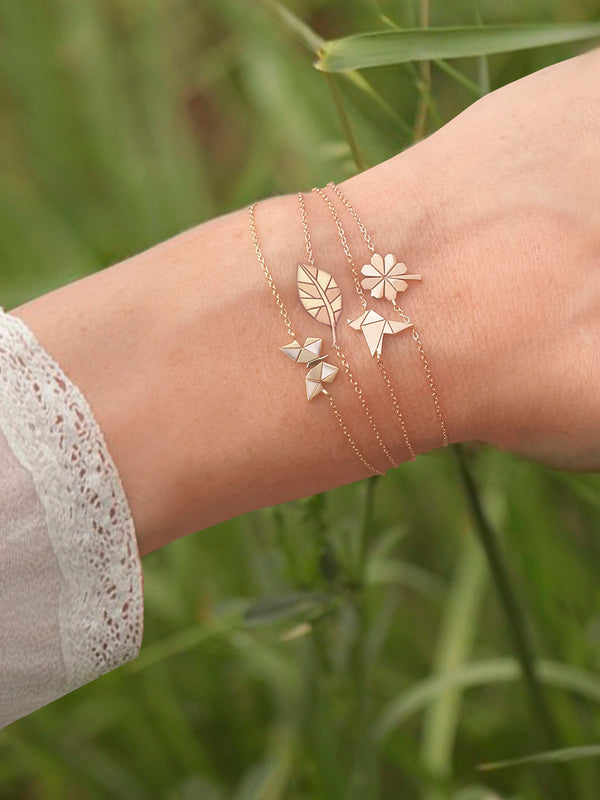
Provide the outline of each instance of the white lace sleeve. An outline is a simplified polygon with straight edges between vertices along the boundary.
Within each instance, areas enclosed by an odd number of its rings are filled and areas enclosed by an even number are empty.
[[[137,656],[143,631],[143,578],[133,521],[120,478],[98,423],[83,394],[36,339],[28,325],[0,308],[0,728]]]

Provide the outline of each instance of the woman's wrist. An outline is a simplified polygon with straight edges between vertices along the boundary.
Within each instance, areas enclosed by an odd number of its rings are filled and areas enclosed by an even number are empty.
[[[403,154],[347,183],[373,201],[373,224],[386,202],[379,199],[383,185],[393,211],[385,223],[400,242],[409,229],[403,260],[414,250],[419,270],[431,277],[428,293],[412,293],[415,319],[422,317],[417,301],[432,302],[426,313],[434,340],[431,351],[441,395],[447,402],[452,439],[480,439],[554,465],[574,469],[599,469],[600,387],[598,316],[600,290],[598,210],[600,199],[598,180],[600,122],[598,117],[600,53],[600,48],[516,81],[477,101],[451,122]],[[406,222],[403,213],[407,199],[413,208]]]
[[[600,293],[597,172],[599,122],[588,110],[598,104],[597,53],[559,64],[487,96],[429,138],[400,155],[341,184],[380,249],[393,254],[424,279],[402,297],[402,305],[419,331],[436,385],[450,441],[483,439],[569,466],[599,466],[597,432],[600,428],[598,349],[598,312]],[[277,350],[290,339],[251,242],[246,210],[197,227],[130,260],[73,283],[15,309],[86,396],[104,432],[130,502],[142,553],[176,538],[252,509],[307,495],[364,477],[369,473],[352,452],[322,397],[306,402],[302,370]],[[297,197],[290,195],[263,202],[257,210],[257,226],[265,257],[300,337],[328,335],[298,304],[295,266],[306,257]],[[421,363],[409,337],[399,335],[386,341],[383,352],[417,453],[441,445],[441,435]],[[341,322],[342,344],[394,455],[407,457],[390,399],[360,335]],[[334,274],[344,295],[343,321],[361,311],[334,224],[321,200],[313,195],[306,198],[317,265]],[[370,462],[385,465],[348,378],[341,372],[335,383],[335,400]],[[355,253],[364,243],[346,216],[349,242]]]
[[[460,242],[468,235],[469,225],[452,207],[452,200],[439,172],[442,153],[437,154],[435,143],[426,141],[340,185],[359,210],[360,215],[380,251],[391,252],[413,272],[422,275],[422,283],[407,291],[401,300],[402,307],[414,322],[424,346],[438,392],[450,443],[484,438],[489,419],[495,415],[493,393],[488,391],[494,368],[487,358],[483,339],[478,340],[478,319],[486,313],[473,276],[478,266],[468,262]],[[419,435],[418,452],[425,452],[441,445],[440,433],[418,357],[409,341],[386,349],[386,356],[399,382],[404,382],[407,413],[415,420]]]
[[[176,538],[255,508],[282,502],[356,480],[368,474],[350,449],[323,397],[307,403],[302,370],[278,352],[290,339],[252,245],[246,210],[195,228],[125,262],[68,285],[15,309],[85,394],[105,434],[131,506],[142,554]],[[418,328],[428,356],[451,441],[473,436],[477,432],[478,372],[468,326],[458,319],[455,306],[464,309],[461,265],[448,268],[446,249],[434,230],[421,230],[435,210],[434,201],[411,180],[412,158],[407,153],[393,163],[362,174],[344,186],[378,242],[423,275],[423,284],[411,290],[403,304]],[[326,206],[314,194],[306,199],[317,265],[335,275],[346,303],[338,336],[387,442],[399,460],[408,458],[389,396],[364,342],[344,321],[361,311],[350,272]],[[326,329],[308,316],[298,301],[295,267],[306,255],[297,196],[290,195],[265,201],[256,210],[257,227],[264,255],[299,336],[328,335]],[[440,431],[422,365],[409,335],[386,342],[385,358],[417,453],[441,445]],[[369,460],[387,469],[352,387],[341,369],[332,391],[347,424]],[[417,200],[396,212],[386,198],[399,187]],[[349,240],[358,253],[360,241],[347,223]]]

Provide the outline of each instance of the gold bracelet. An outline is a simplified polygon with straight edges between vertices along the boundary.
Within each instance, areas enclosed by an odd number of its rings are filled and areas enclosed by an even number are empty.
[[[404,417],[381,353],[384,336],[388,334],[396,334],[413,327],[411,322],[397,322],[386,319],[369,307],[359,280],[358,275],[341,221],[333,204],[328,196],[319,188],[314,187],[312,191],[318,194],[327,205],[336,225],[341,243],[352,271],[356,290],[363,308],[363,313],[354,320],[348,320],[350,326],[357,330],[362,330],[371,353],[375,357],[390,396],[395,413],[398,419],[402,435],[411,460],[416,460],[415,452],[407,431]]]
[[[316,319],[332,327],[332,344],[357,395],[362,408],[375,435],[378,444],[393,467],[398,467],[399,462],[394,459],[386,445],[370,411],[362,390],[358,382],[352,372],[347,358],[340,346],[335,333],[335,323],[331,325],[331,313],[327,313],[328,295],[332,286],[337,308],[341,316],[341,294],[333,276],[320,269],[316,268],[303,192],[298,192],[299,205],[304,233],[307,257],[307,263],[298,265],[297,281],[300,301],[307,312]]]
[[[308,401],[320,394],[324,394],[344,436],[350,445],[355,455],[370,472],[380,475],[384,473],[372,465],[362,453],[351,435],[338,407],[333,398],[324,385],[333,381],[338,371],[337,367],[326,362],[327,356],[321,356],[322,338],[309,337],[305,339],[304,345],[300,344],[282,299],[266,263],[258,238],[255,216],[255,210],[259,203],[255,202],[249,208],[249,220],[251,236],[258,261],[265,275],[292,342],[278,348],[297,363],[305,363],[308,369],[305,381]],[[324,313],[328,316],[334,337],[336,324],[342,311],[341,294],[334,280],[331,284],[328,278],[334,279],[318,269],[316,278],[318,283],[319,277],[327,287],[321,298],[327,297],[327,304],[323,303]],[[307,243],[309,258],[312,256],[309,237]],[[298,267],[299,274],[302,265]]]
[[[345,233],[338,214],[329,197],[320,188],[313,189],[327,204],[336,224],[341,243],[352,271],[356,289],[365,310],[367,306],[363,288],[369,290],[374,298],[384,298],[392,303],[394,309],[404,324],[412,328],[412,336],[425,372],[442,436],[443,446],[448,446],[447,430],[432,372],[418,333],[408,316],[396,301],[397,294],[407,289],[410,281],[421,281],[421,275],[408,274],[406,265],[398,261],[391,253],[384,257],[377,253],[375,246],[361,218],[337,185],[331,182],[326,185],[334,191],[356,223],[371,254],[371,263],[363,266],[361,272],[365,276],[361,281],[348,244]],[[362,330],[374,356],[373,346],[376,329],[372,333],[368,330],[370,315],[376,315],[375,311],[369,310],[360,317],[350,323],[355,329]],[[381,349],[383,334],[396,332],[393,327],[401,323],[385,319],[383,324],[392,326],[391,331],[384,328],[377,341],[379,349],[375,351],[381,369]],[[381,372],[387,384],[404,433],[403,419],[397,405],[394,401],[395,395],[384,366]],[[381,327],[382,322],[375,323]]]

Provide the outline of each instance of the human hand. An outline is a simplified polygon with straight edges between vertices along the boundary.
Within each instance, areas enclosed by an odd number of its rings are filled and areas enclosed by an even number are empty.
[[[363,203],[365,222],[415,271],[424,273],[423,289],[407,294],[405,306],[430,343],[431,362],[445,403],[451,439],[482,439],[554,465],[574,469],[600,469],[600,103],[600,49],[541,70],[487,95],[430,137],[395,158],[345,183],[345,191]]]

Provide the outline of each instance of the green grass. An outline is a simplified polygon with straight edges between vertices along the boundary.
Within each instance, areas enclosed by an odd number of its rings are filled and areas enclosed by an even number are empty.
[[[177,542],[145,559],[145,638],[140,658],[0,732],[0,798],[7,800],[481,800],[498,797],[525,800],[596,800],[600,789],[600,760],[594,747],[600,735],[600,476],[562,474],[488,448],[467,448],[466,464],[478,484],[470,504],[451,452],[437,452],[379,478],[239,518]],[[430,69],[412,62],[326,76],[311,66],[324,42],[367,33],[420,27],[420,7],[398,0],[297,0],[293,2],[114,0],[25,0],[0,4],[0,302],[7,308],[130,255],[197,222],[272,193],[309,188],[385,159],[453,116],[487,90],[578,52],[584,45],[572,42],[445,61],[455,51],[433,50]],[[599,3],[564,0],[477,4],[433,2],[431,27],[493,25],[583,23],[600,19]],[[491,524],[495,557],[516,605],[508,609],[473,525],[474,501]],[[515,645],[515,623],[525,631],[525,652]],[[481,771],[477,765],[510,762],[510,768]],[[521,679],[524,662],[532,672]]]

